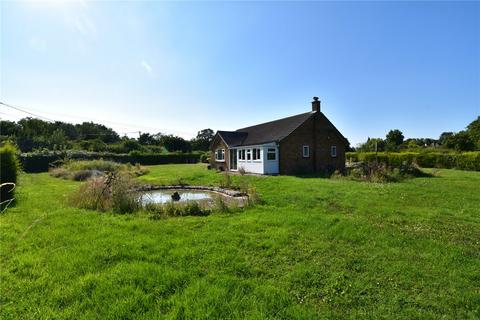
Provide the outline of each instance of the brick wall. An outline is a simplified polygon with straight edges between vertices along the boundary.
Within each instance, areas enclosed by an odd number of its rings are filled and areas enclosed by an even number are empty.
[[[280,142],[280,160],[279,165],[281,174],[298,174],[320,172],[339,170],[342,171],[345,169],[345,149],[346,147],[344,139],[339,135],[334,127],[322,113],[317,113],[305,122],[287,137]],[[307,144],[310,148],[310,156],[306,158],[303,157],[303,146]],[[331,157],[331,146],[337,146],[337,157]]]
[[[213,143],[211,147],[211,162],[212,168],[219,170],[224,171],[229,169],[229,153],[228,148],[221,138],[217,138]],[[225,149],[225,162],[216,161],[215,158],[215,151],[218,149]]]
[[[295,174],[310,173],[314,172],[313,148],[314,144],[313,130],[314,128],[314,118],[310,118],[288,136],[280,142],[279,149],[279,168],[280,174]],[[303,145],[310,145],[310,157],[306,158],[303,157]]]

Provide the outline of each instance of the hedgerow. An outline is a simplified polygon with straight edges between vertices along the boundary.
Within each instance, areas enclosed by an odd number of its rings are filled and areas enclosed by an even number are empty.
[[[24,171],[29,173],[44,172],[48,171],[57,161],[66,159],[71,160],[94,160],[101,159],[124,163],[147,165],[169,164],[180,163],[196,163],[200,161],[200,153],[175,153],[169,154],[147,153],[141,153],[133,152],[129,154],[100,153],[96,152],[70,151],[65,152],[30,153],[24,153],[20,155],[20,161]]]
[[[465,152],[461,153],[443,152],[406,152],[396,153],[378,152],[380,153],[368,152],[364,153],[348,152],[345,159],[353,161],[373,162],[377,161],[392,167],[397,167],[406,164],[417,163],[420,167],[443,168],[451,168],[463,170],[480,171],[480,152]]]

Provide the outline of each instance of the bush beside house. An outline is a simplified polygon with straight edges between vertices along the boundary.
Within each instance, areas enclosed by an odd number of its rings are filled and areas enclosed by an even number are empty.
[[[19,170],[19,164],[17,156],[17,149],[12,145],[8,143],[1,147],[0,148],[0,182],[1,186],[0,195],[0,201],[2,204],[2,208],[9,203],[3,203],[15,197],[13,187],[10,183],[16,184]]]

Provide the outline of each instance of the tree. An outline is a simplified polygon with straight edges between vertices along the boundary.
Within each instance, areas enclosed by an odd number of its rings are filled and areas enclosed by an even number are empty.
[[[56,129],[51,135],[49,138],[50,147],[54,149],[63,149],[67,147],[68,145],[67,137],[62,129]]]
[[[445,145],[446,142],[448,138],[454,135],[454,133],[452,132],[445,132],[441,133],[441,134],[439,138],[439,141],[440,145]]]
[[[366,142],[362,144],[359,145],[357,149],[360,152],[373,152],[377,151],[380,152],[384,151],[385,147],[385,142],[383,139],[379,138],[368,138]]]
[[[189,142],[182,138],[177,136],[171,135],[165,135],[157,134],[158,140],[159,140],[159,144],[163,146],[170,152],[178,151],[185,152],[190,152],[191,150],[191,146]]]
[[[105,126],[101,124],[97,124],[92,122],[83,122],[82,124],[78,124],[75,126],[80,135],[81,139],[86,140],[101,139],[103,142],[108,143],[116,142],[120,140],[119,135],[112,129]]]
[[[64,133],[66,137],[70,140],[76,140],[79,138],[79,134],[75,126],[76,125],[70,124],[72,123],[67,123],[59,121],[55,121],[54,125],[57,129],[61,129]]]
[[[445,146],[448,148],[454,149],[458,151],[469,151],[474,150],[475,146],[475,144],[470,135],[466,131],[462,131],[458,133],[448,137],[445,142]]]
[[[398,147],[399,146],[403,143],[404,139],[403,133],[399,130],[398,129],[394,129],[389,131],[386,136],[386,144],[390,144]]]
[[[21,126],[16,123],[12,121],[5,120],[1,120],[0,123],[0,134],[4,136],[13,136],[18,135],[21,129]]]
[[[19,134],[21,136],[31,137],[48,136],[56,129],[51,123],[38,119],[28,117],[22,119],[17,122],[22,128]]]
[[[479,150],[480,150],[480,116],[478,116],[477,119],[470,123],[467,127],[467,132],[475,144],[476,149]]]
[[[143,133],[139,136],[138,141],[141,145],[156,145],[158,142],[153,135],[152,135],[148,133]]]
[[[138,151],[144,150],[143,149],[143,148],[139,142],[134,139],[124,139],[123,143],[124,149],[127,153],[135,150]]]
[[[199,150],[206,151],[209,149],[210,145],[213,140],[214,136],[214,132],[213,130],[208,128],[209,129],[204,129],[198,132],[196,138],[192,139],[191,141],[191,145],[193,150]]]

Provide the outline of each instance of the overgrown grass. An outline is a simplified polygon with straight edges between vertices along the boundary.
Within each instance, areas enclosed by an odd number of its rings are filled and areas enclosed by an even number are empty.
[[[425,172],[414,163],[404,163],[394,167],[389,166],[384,163],[370,162],[366,163],[361,163],[355,167],[351,168],[347,168],[347,172],[346,177],[337,171],[330,177],[336,179],[350,179],[358,181],[364,181],[377,183],[398,182],[417,177],[429,177],[432,175]]]
[[[332,318],[475,319],[480,317],[480,294],[478,290],[480,263],[479,172],[439,170],[434,177],[409,179],[395,184],[381,184],[310,177],[271,177],[231,176],[234,184],[243,179],[261,195],[263,203],[234,214],[219,214],[152,221],[147,214],[116,215],[69,207],[66,199],[80,186],[78,182],[53,178],[46,174],[21,174],[17,205],[0,218],[0,318],[36,319],[47,318],[132,318],[141,319],[164,318],[216,318],[297,319]],[[199,165],[166,165],[151,167],[150,173],[138,179],[154,184],[169,184],[179,178],[191,185],[219,184],[224,176]]]
[[[108,173],[122,172],[132,176],[140,176],[148,173],[148,169],[145,167],[138,164],[134,165],[129,164],[123,164],[112,161],[102,160],[82,160],[76,161],[71,160],[64,162],[61,166],[51,169],[49,174],[55,177],[79,181],[84,181],[93,178],[102,176]]]
[[[156,220],[168,217],[189,216],[207,216],[211,214],[212,210],[208,207],[202,206],[196,201],[190,201],[185,203],[177,203],[169,202],[165,204],[161,204],[149,203],[144,206],[145,211],[149,214],[151,219]]]
[[[137,192],[132,191],[135,185],[135,183],[127,173],[123,172],[114,172],[107,175],[94,178],[82,184],[79,189],[71,195],[70,200],[71,204],[79,208],[104,211],[111,210],[117,213],[131,213],[141,208],[141,194]]]

